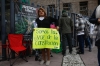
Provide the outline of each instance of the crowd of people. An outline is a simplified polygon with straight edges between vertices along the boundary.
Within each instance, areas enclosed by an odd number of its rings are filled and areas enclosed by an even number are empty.
[[[73,47],[74,47],[72,42],[73,42],[72,40],[73,36],[72,38],[73,30],[77,31],[76,32],[77,44],[76,48],[77,50],[77,54],[83,54],[85,53],[84,48],[87,47],[89,48],[89,52],[93,51],[92,50],[92,39],[90,35],[91,34],[93,34],[93,27],[91,28],[91,24],[92,26],[94,25],[90,23],[92,23],[96,22],[97,20],[95,21],[91,18],[94,18],[94,13],[89,20],[85,19],[82,15],[83,14],[76,14],[76,18],[74,26],[73,23],[72,19],[68,17],[66,10],[63,10],[62,13],[61,19],[60,17],[58,21],[57,19],[47,16],[47,15],[44,9],[43,8],[39,8],[37,14],[38,12],[38,17],[35,21],[35,24],[36,22],[38,28],[50,28],[50,26],[53,22],[55,24],[56,28],[59,32],[61,36],[62,51],[62,55],[65,56],[66,54],[66,49],[67,51],[66,47],[68,43],[69,51],[69,52],[71,55],[73,51]],[[42,57],[40,64],[42,64],[46,63],[46,65],[49,65],[50,63],[50,49],[48,48],[43,48],[45,49],[41,49]],[[98,46],[98,59],[99,63],[100,63],[99,59],[100,60],[99,54],[100,56],[100,49]],[[99,23],[100,19],[98,19],[98,21]],[[75,29],[72,28],[74,27]],[[67,44],[66,42],[67,40]]]

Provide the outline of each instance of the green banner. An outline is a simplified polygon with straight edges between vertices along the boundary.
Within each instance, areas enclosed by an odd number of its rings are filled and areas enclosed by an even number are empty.
[[[22,3],[26,4],[30,4],[30,0],[22,0]]]
[[[41,49],[45,48],[58,49],[60,48],[60,37],[59,33],[56,29],[46,28],[34,28],[33,37],[32,48],[35,49]]]

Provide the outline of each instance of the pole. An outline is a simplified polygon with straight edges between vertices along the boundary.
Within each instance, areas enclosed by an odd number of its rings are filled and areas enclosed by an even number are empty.
[[[58,0],[59,4],[59,17],[58,20],[60,17],[60,0]]]
[[[54,19],[54,8],[52,6],[52,16]]]
[[[10,33],[13,33],[14,35],[15,31],[15,18],[14,5],[14,1],[12,0],[10,0],[10,10],[11,8],[10,13]],[[15,58],[15,54],[12,50],[12,58]]]
[[[48,5],[47,10],[47,16],[50,16],[49,11],[50,13],[49,7]]]
[[[75,12],[74,14],[73,12],[74,19],[73,28],[73,33],[74,31],[73,35],[75,40],[75,42],[74,46],[77,46],[78,42],[77,44],[77,34],[75,26],[76,16]]]
[[[2,21],[1,30],[1,34],[2,46],[2,60],[6,60],[7,59],[6,52],[6,28],[5,15],[5,0],[1,0],[1,23]]]
[[[98,0],[98,5],[100,5],[100,0]]]

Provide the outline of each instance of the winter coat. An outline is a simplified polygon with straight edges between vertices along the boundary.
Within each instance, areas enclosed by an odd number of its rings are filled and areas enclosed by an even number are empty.
[[[63,14],[61,18],[59,20],[59,28],[62,34],[68,33],[72,33],[73,23],[71,19],[66,15],[68,14]]]
[[[87,22],[82,18],[77,18],[75,24],[76,29],[77,33],[77,35],[84,35],[85,23]]]

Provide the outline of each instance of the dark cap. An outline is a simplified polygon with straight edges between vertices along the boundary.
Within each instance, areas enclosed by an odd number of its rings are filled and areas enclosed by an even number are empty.
[[[66,11],[66,10],[62,10],[62,14],[67,12]]]

